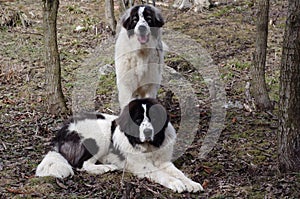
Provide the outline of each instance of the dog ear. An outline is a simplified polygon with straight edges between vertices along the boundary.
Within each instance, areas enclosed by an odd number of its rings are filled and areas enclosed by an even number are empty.
[[[125,106],[121,112],[120,116],[116,119],[116,123],[120,126],[120,130],[123,132],[126,132],[130,130],[129,128],[128,121],[130,117],[129,109],[128,105],[126,106]]]
[[[135,101],[132,101],[134,102],[130,102],[127,106],[125,106],[121,112],[121,115],[116,119],[116,123],[118,124],[120,129],[125,135],[132,146],[134,146],[137,144],[141,143],[139,136],[139,126],[134,122],[132,116],[131,118],[130,110],[133,105],[134,107]]]
[[[129,24],[130,20],[130,17],[131,9],[130,9],[126,11],[121,18],[121,20],[120,20],[123,27],[128,30],[130,25],[129,26],[130,22]]]
[[[155,104],[150,107],[149,113],[150,119],[151,117],[152,124],[155,130],[155,133],[161,132],[160,131],[165,129],[169,121],[169,116],[166,110],[162,105],[158,103],[159,104]]]
[[[139,131],[139,126],[135,123],[134,118],[132,118],[131,112],[129,111],[133,109],[131,108],[135,102],[134,100],[133,102],[131,102],[126,106],[125,106],[121,112],[120,116],[116,119],[117,124],[120,126],[120,130],[125,133],[129,135],[138,137]]]
[[[134,34],[134,27],[132,23],[132,15],[134,11],[133,9],[137,9],[137,7],[133,7],[129,9],[128,9],[121,18],[120,23],[121,21],[121,25],[127,30],[127,33],[129,37]]]
[[[160,10],[158,8],[154,7],[151,9],[154,9],[156,23],[154,24],[158,27],[162,27],[164,24],[165,23]]]

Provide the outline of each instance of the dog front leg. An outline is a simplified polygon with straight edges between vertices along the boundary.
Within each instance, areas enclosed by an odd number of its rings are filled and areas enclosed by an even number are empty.
[[[93,158],[91,158],[83,163],[83,166],[81,170],[87,171],[88,173],[97,174],[101,174],[105,173],[109,171],[113,171],[118,169],[118,167],[114,165],[110,164],[102,164],[96,165],[97,159]]]
[[[175,165],[171,162],[167,162],[160,165],[159,168],[163,170],[167,173],[176,178],[181,180],[185,185],[188,191],[190,192],[194,192],[203,191],[203,187],[199,183],[195,182],[189,178],[185,176],[185,174],[181,171],[175,167]]]
[[[138,157],[131,158],[133,157],[128,157],[126,165],[126,170],[133,173],[135,175],[140,178],[147,178],[152,181],[162,185],[176,192],[180,193],[187,190],[183,182],[180,180],[170,175],[163,170],[156,167],[153,164],[142,157],[138,156]]]
[[[150,171],[143,173],[136,174],[138,177],[143,178],[145,177],[151,180],[152,181],[162,185],[176,192],[180,193],[187,190],[185,184],[180,180],[174,177],[163,171],[156,168],[156,170]]]

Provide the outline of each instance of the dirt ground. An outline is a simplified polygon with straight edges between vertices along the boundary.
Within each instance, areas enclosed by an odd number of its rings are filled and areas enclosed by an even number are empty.
[[[191,10],[179,11],[167,6],[160,6],[166,22],[164,29],[178,32],[189,37],[205,50],[212,58],[220,73],[220,78],[224,81],[227,100],[225,127],[213,150],[203,160],[198,158],[199,151],[208,129],[212,113],[209,90],[200,72],[174,51],[166,55],[166,63],[191,83],[198,101],[200,117],[194,140],[188,147],[184,154],[175,161],[175,165],[194,180],[204,185],[205,191],[201,193],[175,193],[146,179],[139,179],[128,173],[122,177],[122,171],[107,173],[101,176],[78,172],[74,176],[61,180],[50,177],[40,178],[34,177],[36,167],[51,147],[50,143],[62,122],[63,118],[48,114],[46,110],[46,98],[44,90],[43,38],[42,25],[42,1],[25,0],[25,1],[0,1],[0,144],[0,198],[184,198],[300,198],[300,173],[280,174],[277,168],[276,142],[277,122],[278,83],[281,49],[287,6],[286,1],[271,1],[269,36],[266,78],[271,98],[274,102],[275,108],[274,112],[257,112],[247,96],[247,85],[254,46],[256,5],[254,0],[222,1],[222,4],[200,13],[195,13]],[[69,108],[74,104],[74,98],[81,72],[97,61],[113,65],[113,55],[106,56],[96,53],[109,52],[102,43],[113,37],[105,22],[104,7],[103,1],[90,0],[66,0],[61,2],[58,17],[58,42],[61,58],[63,85],[63,91],[67,99]],[[113,107],[116,101],[115,75],[109,66],[107,74],[97,79],[96,92],[92,100],[95,111],[118,114]],[[170,112],[173,123],[179,127],[181,110],[178,110],[178,99],[163,87],[159,97]],[[115,6],[116,13],[119,18],[118,6]]]

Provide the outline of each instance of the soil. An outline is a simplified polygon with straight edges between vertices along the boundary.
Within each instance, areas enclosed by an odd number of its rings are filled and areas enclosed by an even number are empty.
[[[122,170],[101,175],[93,175],[78,171],[74,176],[62,180],[51,177],[38,178],[34,176],[36,167],[51,147],[51,140],[66,117],[47,113],[44,75],[45,69],[43,61],[43,23],[42,1],[27,0],[23,1],[0,1],[0,122],[0,198],[174,198],[300,198],[300,172],[283,174],[278,171],[277,162],[277,131],[278,125],[277,112],[279,72],[281,50],[287,7],[287,1],[271,1],[266,79],[270,96],[276,108],[273,112],[258,112],[248,95],[249,70],[254,49],[256,0],[222,0],[220,5],[196,14],[191,10],[174,10],[170,1],[164,1],[170,7],[160,6],[166,22],[164,29],[179,32],[194,41],[210,55],[224,83],[226,94],[226,114],[225,127],[212,151],[204,158],[199,158],[199,152],[210,125],[210,120],[212,116],[210,92],[204,77],[189,61],[174,51],[166,54],[165,63],[190,82],[197,100],[196,107],[199,112],[199,122],[191,133],[195,137],[184,153],[174,161],[175,165],[194,180],[204,185],[206,191],[199,193],[175,193],[147,179],[139,179],[129,173],[122,174]],[[92,106],[88,104],[87,109],[108,113],[119,114],[116,105],[116,89],[113,68],[113,54],[106,56],[100,52],[114,52],[106,49],[108,40],[113,37],[105,21],[104,1],[66,0],[60,2],[57,25],[58,31],[58,44],[61,58],[63,91],[71,110],[74,102],[82,72],[96,65],[95,61],[108,66],[104,76],[97,78],[97,84],[92,84],[95,93],[92,97]],[[162,86],[159,96],[160,100],[170,113],[172,122],[178,130],[183,119],[180,98],[167,87]],[[117,17],[121,16],[117,4],[115,8]]]

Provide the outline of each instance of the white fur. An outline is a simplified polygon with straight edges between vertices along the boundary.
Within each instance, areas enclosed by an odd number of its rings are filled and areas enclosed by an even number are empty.
[[[38,166],[36,170],[36,176],[51,176],[59,178],[64,178],[70,175],[74,175],[74,173],[71,166],[63,156],[57,152],[53,151],[50,151],[44,158],[40,164]]]
[[[97,154],[96,153],[93,159],[95,164],[98,159],[108,153],[108,149],[111,141],[110,130],[111,126],[111,122],[118,117],[110,115],[105,114],[101,114],[107,119],[103,120],[102,119],[96,120],[88,119],[77,121],[75,123],[71,123],[68,130],[78,132],[82,137],[87,138],[94,138],[99,147],[100,145],[102,150],[99,150]],[[71,166],[63,156],[59,153],[55,151],[50,151],[44,158],[37,168],[36,172],[36,176],[53,176],[59,178],[64,178],[70,175],[74,174]],[[86,167],[90,171],[94,169]],[[97,172],[100,173],[102,172]]]
[[[134,30],[135,34],[128,38],[127,30],[122,26],[115,45],[115,64],[117,81],[117,85],[119,96],[119,101],[121,109],[130,102],[133,98],[156,98],[157,93],[161,80],[162,68],[164,64],[161,36],[161,31],[159,28],[157,37],[154,37],[151,33],[149,36],[149,41],[142,45],[138,40],[138,25],[145,25],[149,33],[150,28],[144,18],[141,16]],[[139,11],[140,15],[143,10],[141,6]],[[129,17],[128,10],[124,17]],[[159,12],[157,9],[153,8],[155,12]],[[137,91],[138,87],[142,90]]]
[[[146,104],[143,104],[142,106],[144,110],[144,118],[141,124],[140,125],[139,129],[140,133],[140,139],[143,143],[146,139],[146,136],[144,132],[147,128],[148,129],[152,131],[151,138],[150,138],[153,142],[154,136],[154,129],[146,114]]]
[[[170,122],[165,132],[166,137],[161,147],[158,149],[152,146],[142,146],[132,147],[122,132],[118,130],[114,133],[113,139],[116,141],[115,145],[119,150],[123,152],[127,159],[126,166],[126,170],[133,173],[141,178],[145,177],[150,179],[153,181],[171,189],[176,192],[181,192],[185,191],[194,192],[202,191],[203,190],[202,186],[198,183],[193,181],[184,175],[181,171],[177,169],[171,161],[173,150],[173,146],[175,143],[176,135],[175,130]]]
[[[113,171],[118,169],[118,167],[112,164],[104,164],[96,165],[97,160],[96,158],[92,158],[87,161],[84,162],[82,170],[84,170],[88,172],[89,173],[97,174],[101,174],[105,173],[109,171]]]

